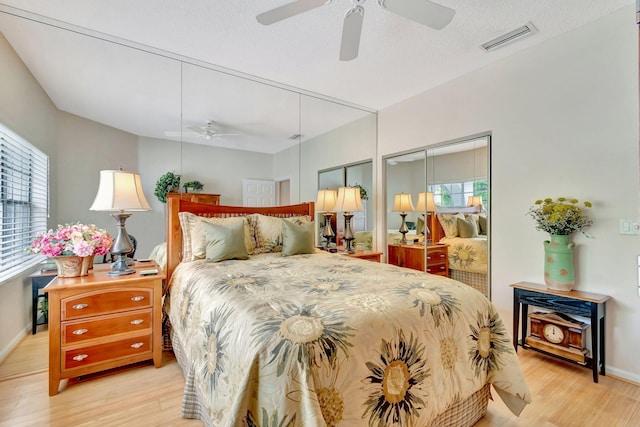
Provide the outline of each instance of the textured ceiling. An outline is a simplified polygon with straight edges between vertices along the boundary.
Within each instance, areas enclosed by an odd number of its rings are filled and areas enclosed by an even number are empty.
[[[246,106],[235,105],[238,101],[225,98],[225,108],[191,112],[190,123],[176,121],[175,105],[185,96],[183,87],[172,83],[183,73],[198,74],[197,67],[185,69],[171,59],[160,57],[142,57],[141,52],[77,34],[83,32],[132,45],[140,45],[168,53],[168,58],[183,57],[235,71],[376,110],[383,108],[589,22],[635,2],[631,0],[442,0],[438,2],[457,11],[453,21],[439,32],[383,10],[372,0],[363,4],[366,10],[358,59],[347,62],[338,61],[343,15],[352,3],[347,0],[335,0],[327,5],[269,26],[258,24],[255,15],[289,2],[285,0],[137,0],[87,1],[67,0],[1,0],[0,29],[59,109],[141,135],[159,137],[165,131],[178,131],[186,125],[211,119],[259,139],[267,133],[257,122],[267,120],[280,123],[276,109],[271,102],[270,117],[252,117]],[[482,43],[531,21],[539,31],[532,36],[489,53],[479,47]],[[282,109],[295,108],[301,101],[292,93],[280,93]],[[185,85],[196,98],[200,89],[214,84],[206,79],[201,82],[194,80]],[[246,97],[261,90],[247,82],[231,92]],[[332,116],[350,119],[362,117],[363,113],[340,107]],[[279,123],[279,134],[273,142],[291,130],[291,124]],[[242,121],[227,110],[244,109]],[[310,134],[321,132],[310,120],[307,126]],[[308,103],[323,111],[322,103],[309,98]],[[221,90],[211,89],[209,100]],[[264,99],[270,99],[275,93],[264,93]],[[259,141],[248,141],[248,150]],[[269,151],[282,150],[284,143]],[[47,29],[36,21],[49,23]],[[123,112],[122,105],[133,107]]]

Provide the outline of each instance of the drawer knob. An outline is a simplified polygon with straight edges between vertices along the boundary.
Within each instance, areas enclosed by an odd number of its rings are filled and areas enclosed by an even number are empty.
[[[81,361],[88,357],[88,355],[86,354],[81,354],[73,357],[73,360],[76,361]]]
[[[72,334],[77,335],[82,335],[88,332],[88,329],[78,329],[73,331]]]
[[[431,256],[427,256],[427,260],[431,260]]]
[[[144,300],[144,296],[135,296],[131,298],[131,300],[136,302]]]
[[[141,342],[138,342],[133,344],[132,343],[131,347],[137,349],[143,346],[145,344]]]
[[[138,325],[143,323],[144,321],[141,319],[136,319],[129,322],[133,325]]]
[[[87,305],[89,304],[84,304],[84,303],[82,304],[77,304],[72,306],[73,309],[79,309],[77,310],[83,309],[89,306]]]

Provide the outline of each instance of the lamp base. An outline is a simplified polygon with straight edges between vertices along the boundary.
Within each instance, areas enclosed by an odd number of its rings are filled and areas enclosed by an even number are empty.
[[[128,267],[126,256],[126,254],[119,254],[116,261],[113,265],[111,269],[107,274],[110,276],[120,276],[132,274],[136,271]]]

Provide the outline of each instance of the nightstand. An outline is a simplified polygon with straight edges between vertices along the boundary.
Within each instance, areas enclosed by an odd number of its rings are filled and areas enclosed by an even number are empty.
[[[32,334],[36,333],[38,324],[39,325],[47,324],[47,313],[42,313],[42,322],[38,322],[39,304],[40,298],[48,299],[46,293],[42,294],[39,291],[47,286],[57,275],[57,270],[47,271],[41,270],[30,275],[32,287]]]
[[[448,246],[439,244],[427,246],[426,263],[425,269],[425,257],[424,253],[425,247],[420,244],[407,245],[405,244],[390,244],[388,247],[388,263],[429,273],[448,277],[449,273],[448,264]]]
[[[87,276],[72,278],[57,278],[44,288],[49,298],[49,395],[57,394],[61,379],[76,377],[141,361],[152,359],[156,368],[161,367],[162,355],[162,287],[165,276],[155,263],[147,263],[148,268],[158,268],[159,274],[144,276],[140,274],[143,269],[136,269],[135,273],[125,276],[109,276],[107,268],[96,268]]]
[[[380,252],[369,250],[358,250],[354,253],[352,253],[348,254],[348,256],[356,258],[368,260],[373,262],[377,262],[379,263],[381,258],[382,252]]]

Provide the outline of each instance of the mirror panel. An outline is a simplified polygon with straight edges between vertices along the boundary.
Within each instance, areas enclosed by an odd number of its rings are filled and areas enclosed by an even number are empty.
[[[386,193],[387,246],[388,262],[396,264],[403,261],[398,255],[402,250],[400,229],[402,225],[401,214],[393,211],[395,194],[410,193],[415,210],[406,212],[407,240],[412,240],[420,247],[437,244],[447,244],[448,258],[448,276],[471,286],[490,297],[490,232],[489,228],[490,194],[490,135],[484,135],[427,147],[414,151],[384,157],[384,166]],[[432,193],[435,204],[435,217],[428,206],[418,207],[420,192]],[[428,251],[421,250],[422,263],[407,265],[412,268],[425,269],[429,267]],[[423,220],[427,227],[425,236],[421,236]],[[441,226],[449,220],[452,227]],[[410,251],[420,250],[413,246]]]

